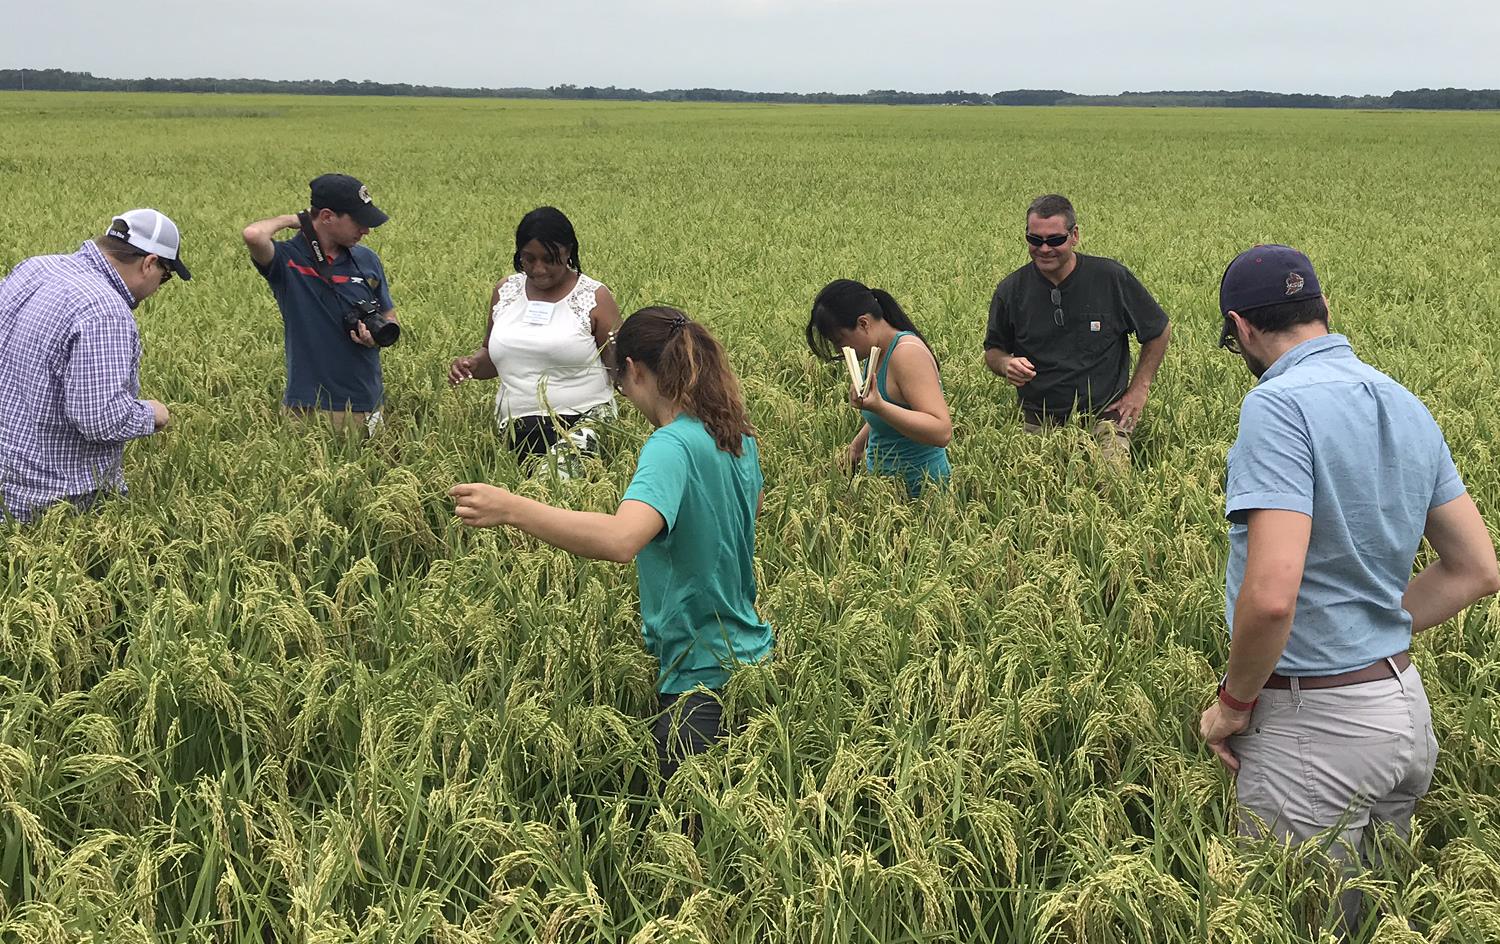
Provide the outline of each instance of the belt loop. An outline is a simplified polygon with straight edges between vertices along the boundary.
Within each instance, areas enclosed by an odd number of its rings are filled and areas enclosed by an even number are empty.
[[[1290,679],[1290,688],[1292,700],[1296,710],[1300,711],[1301,703],[1301,695],[1300,678],[1293,675]]]
[[[1404,694],[1405,691],[1405,684],[1401,672],[1396,665],[1394,661],[1394,657],[1387,657],[1384,661],[1391,670],[1394,677]]]

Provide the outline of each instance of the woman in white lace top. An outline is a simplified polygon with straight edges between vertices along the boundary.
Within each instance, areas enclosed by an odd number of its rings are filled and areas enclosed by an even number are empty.
[[[607,361],[613,354],[608,341],[621,324],[618,305],[606,286],[580,271],[576,232],[567,217],[554,207],[540,207],[525,215],[517,228],[513,261],[516,273],[497,283],[492,293],[484,342],[478,349],[451,362],[448,378],[451,385],[470,379],[499,378],[496,407],[499,428],[513,450],[523,458],[555,452],[595,451],[599,439],[590,422],[616,414]]]

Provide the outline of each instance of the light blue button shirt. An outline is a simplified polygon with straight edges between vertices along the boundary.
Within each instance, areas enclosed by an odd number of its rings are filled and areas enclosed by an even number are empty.
[[[1276,671],[1286,675],[1329,675],[1360,668],[1409,648],[1412,622],[1402,603],[1429,510],[1461,496],[1465,490],[1440,429],[1422,402],[1393,379],[1358,360],[1345,336],[1333,334],[1305,341],[1288,351],[1270,367],[1242,404],[1238,437],[1228,456],[1226,515],[1230,522],[1230,556],[1226,572],[1226,613],[1231,630],[1247,557],[1247,516],[1255,508],[1300,512],[1313,518],[1310,541],[1291,634]]]

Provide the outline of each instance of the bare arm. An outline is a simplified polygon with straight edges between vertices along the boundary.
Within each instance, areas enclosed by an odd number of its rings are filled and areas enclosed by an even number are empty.
[[[985,365],[994,373],[1004,378],[1014,386],[1020,387],[1030,382],[1037,375],[1034,366],[1026,357],[1018,357],[998,348],[991,347],[985,350]]]
[[[864,398],[852,397],[855,406],[874,412],[907,438],[923,444],[942,447],[951,441],[952,431],[951,415],[942,392],[935,359],[919,340],[897,344],[889,354],[888,384],[892,385],[893,394],[909,404],[910,408],[904,408],[884,399],[873,384],[870,394]]]
[[[1119,413],[1119,426],[1128,432],[1134,429],[1145,406],[1150,386],[1163,360],[1170,339],[1171,329],[1168,324],[1160,335],[1142,344],[1137,366],[1134,374],[1124,393],[1104,410]]]
[[[665,526],[663,516],[648,504],[633,500],[622,501],[614,514],[578,511],[554,507],[486,484],[470,483],[454,486],[448,494],[455,500],[455,514],[467,525],[475,527],[511,526],[570,553],[588,558],[628,564]]]
[[[1224,687],[1227,694],[1240,702],[1253,703],[1280,659],[1291,631],[1311,533],[1311,516],[1284,510],[1261,509],[1249,512],[1247,557],[1244,577],[1235,605],[1233,635]],[[1227,768],[1238,771],[1239,763],[1226,739],[1248,728],[1252,712],[1238,711],[1217,700],[1201,715],[1199,735]]]
[[[1420,632],[1444,622],[1475,601],[1500,590],[1500,572],[1497,568],[1496,552],[1485,524],[1470,496],[1465,494],[1431,510],[1428,514],[1424,536],[1438,555],[1437,559],[1412,579],[1403,598],[1403,607],[1411,614],[1413,633]]]
[[[1161,334],[1149,341],[1142,343],[1136,370],[1127,389],[1140,391],[1143,396],[1148,391],[1163,360],[1170,340],[1171,328],[1169,323],[1164,329]]]
[[[244,228],[242,236],[256,265],[262,267],[267,266],[274,257],[275,251],[273,237],[282,230],[298,228],[300,224],[296,214],[286,214],[281,216],[255,222]]]
[[[487,326],[479,347],[471,354],[458,357],[451,362],[448,377],[449,385],[456,385],[468,379],[494,379],[498,374],[489,354],[488,343],[493,327],[494,309],[498,302],[502,282],[497,283],[493,288],[487,313]]]
[[[596,348],[600,353],[601,364],[607,369],[612,369],[616,366],[614,345],[610,343],[621,324],[621,319],[618,304],[607,288],[601,285],[595,294],[595,305],[591,315],[591,326]]]
[[[1016,344],[1014,325],[1010,317],[1005,297],[998,286],[991,300],[984,342],[986,366],[994,373],[1002,377],[1017,388],[1023,387],[1036,377],[1035,365],[1026,357],[1012,354]]]
[[[1226,684],[1229,694],[1242,701],[1254,700],[1279,661],[1291,630],[1311,532],[1311,517],[1299,512],[1263,509],[1249,512],[1245,574],[1235,604],[1233,633]]]
[[[866,452],[870,433],[869,423],[864,423],[854,438],[847,447],[843,459],[843,463],[851,473],[859,469],[863,458]]]

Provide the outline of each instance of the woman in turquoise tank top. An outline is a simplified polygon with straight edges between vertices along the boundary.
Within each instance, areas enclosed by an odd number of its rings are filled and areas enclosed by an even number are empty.
[[[809,346],[816,355],[832,360],[840,360],[842,347],[849,347],[864,355],[877,346],[881,352],[876,380],[867,395],[851,389],[850,403],[860,410],[865,422],[848,449],[851,466],[863,456],[867,470],[903,479],[909,496],[916,497],[928,483],[944,485],[952,475],[946,448],[952,437],[952,421],[941,386],[937,361],[906,313],[889,293],[846,278],[826,285],[815,299],[806,332]]]

